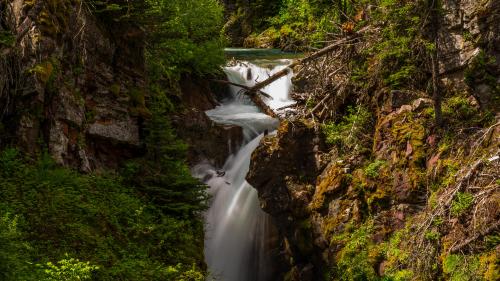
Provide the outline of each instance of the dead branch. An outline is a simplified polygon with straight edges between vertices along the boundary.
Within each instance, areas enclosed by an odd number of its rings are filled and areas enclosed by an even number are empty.
[[[222,80],[210,80],[213,82],[229,85],[231,85],[242,88],[241,93],[246,94],[255,104],[258,107],[265,113],[270,116],[274,118],[279,118],[279,116],[262,100],[261,95],[271,99],[273,98],[269,95],[259,90],[257,91],[252,90],[250,87],[228,81]]]
[[[217,80],[213,79],[215,80],[211,80],[212,82],[229,85],[235,86],[246,90],[246,93],[251,93],[251,87],[244,85],[228,81],[224,80]],[[267,98],[272,99],[274,99],[270,95],[262,91],[258,91],[258,93]]]
[[[354,41],[359,40],[359,35],[358,34],[345,38],[339,39],[332,44],[302,59],[297,60],[291,64],[286,68],[274,74],[267,79],[258,83],[251,88],[251,91],[256,91],[261,89],[265,87],[289,73],[289,71],[297,66],[310,62],[331,52],[341,46],[352,43]]]
[[[500,225],[500,221],[497,221],[497,222],[491,225],[482,231],[470,238],[465,240],[462,242],[450,248],[449,253],[455,253],[459,251],[471,243],[482,237],[486,236],[487,235],[498,228]]]

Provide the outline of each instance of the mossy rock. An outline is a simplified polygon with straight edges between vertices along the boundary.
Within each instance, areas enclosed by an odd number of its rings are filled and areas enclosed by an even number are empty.
[[[412,167],[417,167],[424,168],[426,155],[425,149],[426,131],[422,120],[413,118],[411,112],[398,118],[393,124],[391,131],[393,140],[399,147],[394,148],[398,153],[398,157],[397,161],[400,166],[406,166],[406,163]]]
[[[72,9],[72,5],[77,3],[79,1],[55,0],[47,0],[44,4],[43,8],[36,19],[38,26],[43,36],[46,36],[52,38],[56,38],[67,30],[69,25],[69,20],[70,12]]]
[[[318,183],[315,189],[316,190],[311,203],[310,202],[309,208],[312,210],[319,210],[327,207],[329,202],[326,202],[325,199],[328,193],[339,191],[340,187],[342,187],[342,183],[344,178],[344,173],[342,167],[338,164],[334,164],[329,166],[328,166],[320,177],[318,177]]]
[[[492,251],[482,254],[479,259],[480,263],[480,267],[483,278],[488,281],[499,280],[500,280],[500,266],[498,261],[500,260],[499,254],[496,250],[492,250]]]
[[[114,84],[109,87],[109,91],[116,97],[119,97],[121,93],[121,88],[119,84]]]
[[[54,77],[55,69],[54,64],[49,60],[48,60],[35,65],[31,70],[31,72],[35,74],[37,79],[43,83],[46,84]]]
[[[131,88],[127,93],[127,94],[129,98],[129,111],[132,116],[139,116],[148,119],[152,117],[152,113],[150,111],[146,106],[145,93],[143,90],[136,88]]]

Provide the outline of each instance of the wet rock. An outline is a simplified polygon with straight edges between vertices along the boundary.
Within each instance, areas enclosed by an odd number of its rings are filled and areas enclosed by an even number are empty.
[[[247,176],[247,181],[258,190],[261,204],[263,210],[274,216],[284,216],[290,213],[300,217],[306,214],[303,206],[308,203],[312,194],[310,185],[315,182],[315,176],[318,172],[317,170],[314,149],[315,145],[313,141],[315,136],[315,129],[301,122],[283,122],[280,127],[276,136],[271,135],[263,138],[259,147],[254,151],[249,172]]]
[[[181,103],[183,110],[172,117],[173,125],[176,129],[178,136],[184,140],[189,146],[188,151],[188,160],[189,164],[194,165],[204,161],[208,161],[213,165],[217,167],[222,167],[228,156],[236,152],[243,142],[243,129],[237,126],[215,124],[205,113],[206,110],[212,109],[219,104],[216,95],[207,81],[187,76],[184,76],[180,84],[182,89]],[[219,90],[223,92],[224,89],[216,89]],[[221,97],[225,96],[222,93]]]

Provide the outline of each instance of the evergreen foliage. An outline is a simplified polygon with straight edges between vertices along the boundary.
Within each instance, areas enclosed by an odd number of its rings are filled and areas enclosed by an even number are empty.
[[[174,79],[178,79],[181,73],[192,73],[198,75],[204,75],[219,71],[219,66],[224,63],[223,48],[224,41],[221,32],[223,21],[223,8],[217,0],[153,0],[139,1],[105,0],[100,1],[92,0],[84,0],[90,10],[104,22],[111,26],[117,22],[126,23],[139,26],[144,30],[147,50],[146,56],[150,63],[154,63],[166,75]]]
[[[271,42],[276,46],[287,49],[300,50],[312,47],[318,47],[323,45],[329,34],[341,32],[341,24],[354,15],[355,9],[354,1],[348,0],[337,0],[333,1],[329,0],[284,0],[282,1],[269,1],[272,8],[268,9],[263,15],[268,17],[264,20],[260,20],[258,25],[253,25],[253,37],[260,41],[259,39]],[[268,24],[262,24],[263,21]]]
[[[174,215],[167,215],[156,205],[136,192],[123,177],[116,175],[81,175],[68,169],[57,167],[49,156],[43,155],[34,163],[27,162],[15,149],[7,149],[0,154],[0,226],[0,249],[2,253],[1,273],[5,280],[84,280],[88,277],[94,280],[177,280],[183,275],[203,276],[199,263],[202,259],[201,247],[203,238],[201,221],[195,219],[187,220]]]
[[[157,87],[152,87],[155,89],[152,96],[150,106],[152,117],[147,123],[147,132],[148,136],[146,142],[147,153],[143,159],[129,162],[126,168],[127,181],[133,183],[137,189],[143,191],[160,208],[166,213],[197,219],[200,212],[206,208],[206,199],[205,186],[191,176],[189,169],[184,161],[179,160],[184,159],[187,147],[182,141],[178,139],[170,125],[169,116],[173,108],[165,92]]]

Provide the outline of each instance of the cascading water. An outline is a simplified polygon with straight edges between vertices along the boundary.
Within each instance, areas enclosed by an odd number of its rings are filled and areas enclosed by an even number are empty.
[[[206,112],[209,117],[217,123],[236,125],[243,127],[244,143],[238,152],[228,158],[222,169],[218,170],[208,164],[199,164],[193,170],[193,174],[210,186],[210,193],[212,197],[210,207],[205,216],[206,227],[205,232],[205,256],[211,274],[216,280],[229,281],[266,281],[270,278],[272,261],[269,253],[270,223],[270,217],[260,209],[257,192],[245,179],[249,169],[251,154],[257,147],[265,132],[275,131],[279,121],[263,113],[247,98],[239,93],[239,88],[231,86],[232,96],[214,109]],[[291,62],[287,60],[276,60],[270,61],[263,60],[252,62],[240,62],[236,65],[226,67],[225,71],[230,81],[235,83],[252,86],[257,82],[264,80],[274,73],[286,67]],[[265,102],[273,109],[284,107],[293,103],[289,98],[292,72],[262,90],[273,98]]]

